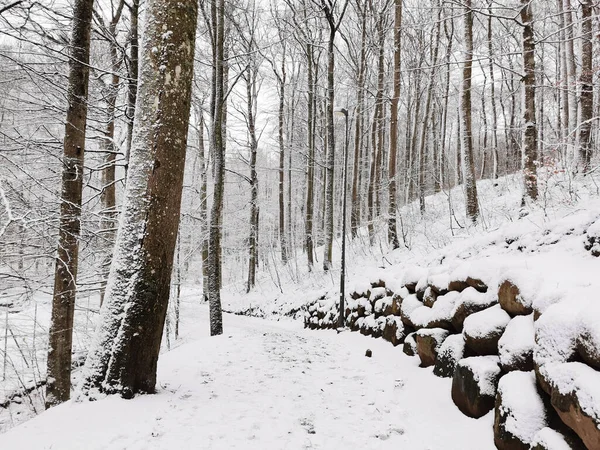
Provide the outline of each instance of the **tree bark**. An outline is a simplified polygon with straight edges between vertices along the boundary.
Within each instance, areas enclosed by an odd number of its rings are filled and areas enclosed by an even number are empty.
[[[315,86],[313,68],[314,48],[311,43],[306,43],[308,99],[307,97],[307,142],[308,146],[307,167],[306,215],[305,216],[305,243],[307,256],[308,270],[311,271],[314,263],[314,242],[313,235],[314,199],[315,195],[314,188],[315,166]]]
[[[106,152],[104,159],[104,165],[101,173],[102,185],[101,201],[103,212],[102,228],[103,232],[103,240],[106,244],[108,254],[102,266],[108,268],[110,265],[116,232],[118,213],[116,207],[116,161],[117,147],[114,142],[115,136],[115,113],[120,79],[118,72],[121,62],[117,40],[116,28],[120,19],[124,5],[124,0],[121,0],[106,31],[109,45],[111,64],[111,70],[110,83],[105,87],[106,91],[105,99],[106,103],[106,117],[107,123],[101,145],[102,150]],[[100,295],[100,305],[102,305],[105,291],[106,279],[103,279]]]
[[[402,0],[395,0],[394,7],[394,44],[393,91],[390,109],[390,139],[389,162],[389,169],[388,173],[389,185],[388,222],[388,241],[394,250],[399,247],[399,243],[396,220],[396,199],[397,195],[396,176],[396,171],[398,147],[398,105],[400,96],[401,80],[400,74],[401,66],[401,36],[402,14]]]
[[[285,148],[284,137],[285,115],[285,92],[286,78],[285,53],[286,49],[284,45],[281,66],[281,74],[276,73],[278,84],[279,101],[278,118],[278,133],[279,155],[279,187],[278,191],[279,195],[279,230],[281,258],[283,263],[286,264],[288,259],[287,250],[287,241],[285,223]]]
[[[326,119],[327,136],[326,159],[325,198],[324,225],[324,237],[325,241],[324,250],[323,267],[324,271],[330,270],[332,265],[333,233],[334,180],[335,148],[334,125],[333,117],[334,111],[334,79],[335,65],[334,42],[336,33],[335,26],[331,21],[330,28],[328,47],[327,92]]]
[[[192,0],[150,0],[147,5],[141,73],[130,167],[124,202],[123,213],[100,322],[85,364],[82,385],[82,393],[93,400],[97,393],[119,393],[127,399],[140,392],[151,393],[155,391],[157,363],[168,304],[174,253],[178,231],[191,97],[197,10],[197,3]]]
[[[495,76],[493,56],[492,39],[493,36],[492,31],[492,0],[488,0],[488,11],[489,15],[488,20],[487,40],[488,48],[488,67],[490,79],[491,92],[490,93],[491,98],[492,120],[492,154],[493,158],[492,177],[495,181],[499,175],[498,171],[499,163],[498,147],[497,126],[497,110],[496,103],[495,80]]]
[[[466,193],[466,209],[468,218],[473,222],[477,221],[479,213],[478,199],[474,165],[471,112],[472,107],[471,102],[471,87],[472,71],[473,49],[473,14],[471,6],[471,0],[465,0],[464,5],[464,22],[465,58],[463,70],[463,80],[461,104],[462,111],[463,131],[462,129],[464,160],[464,177]]]
[[[249,293],[256,284],[256,270],[258,263],[258,229],[259,225],[258,220],[259,215],[258,210],[258,179],[256,167],[257,161],[257,153],[258,147],[256,134],[255,119],[256,85],[255,72],[249,65],[246,71],[247,123],[249,140],[250,160],[250,189],[251,193],[250,204],[250,230],[248,242],[249,259],[247,289]]]
[[[220,295],[222,270],[221,251],[221,243],[224,184],[225,178],[224,108],[225,98],[225,64],[224,57],[225,35],[224,31],[225,21],[224,0],[213,0],[213,23],[215,40],[213,49],[214,73],[214,83],[213,90],[214,100],[210,102],[214,108],[212,112],[213,117],[212,124],[211,143],[214,156],[214,182],[213,201],[211,211],[209,236],[208,281],[210,327],[211,336],[223,334],[221,299]]]
[[[581,57],[581,69],[580,80],[581,88],[580,101],[581,109],[579,135],[579,165],[581,172],[585,175],[590,171],[590,167],[592,155],[591,136],[591,132],[593,116],[594,93],[593,90],[593,75],[594,73],[592,65],[593,50],[592,37],[592,14],[593,0],[581,0],[581,30],[582,34]]]
[[[71,379],[71,359],[73,324],[76,294],[82,197],[87,110],[91,26],[93,10],[93,0],[76,0],[74,4],[71,43],[71,57],[69,61],[69,76],[67,96],[68,101],[63,152],[60,222],[54,284],[47,365],[46,409],[70,399]]]
[[[198,137],[199,160],[200,168],[200,208],[199,212],[200,218],[201,249],[202,265],[203,293],[203,300],[207,302],[209,298],[208,291],[208,277],[209,239],[208,204],[208,178],[207,174],[208,170],[208,166],[204,141],[204,127],[205,125],[203,108],[199,108]]]
[[[533,20],[530,0],[521,0],[522,7],[520,13],[521,20],[523,28],[523,63],[524,75],[523,79],[524,99],[524,109],[523,113],[524,123],[524,130],[522,147],[524,180],[525,186],[525,195],[532,200],[536,200],[538,195],[537,178],[537,130],[535,96],[535,46],[533,28]]]
[[[125,154],[125,169],[127,173],[129,163],[129,159],[132,143],[134,120],[138,84],[139,56],[138,18],[139,14],[139,0],[132,0],[130,8],[130,44],[129,67],[129,73],[126,116],[127,120],[127,136]]]

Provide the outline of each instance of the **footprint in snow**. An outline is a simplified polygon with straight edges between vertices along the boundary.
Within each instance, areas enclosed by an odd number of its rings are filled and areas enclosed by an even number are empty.
[[[393,427],[388,430],[387,431],[382,433],[376,434],[372,437],[374,437],[381,440],[387,440],[391,437],[395,435],[400,436],[404,434],[404,430],[400,428],[394,427]]]
[[[300,425],[304,427],[306,430],[308,434],[316,434],[316,432],[312,420],[308,418],[302,418],[304,419],[300,419]]]

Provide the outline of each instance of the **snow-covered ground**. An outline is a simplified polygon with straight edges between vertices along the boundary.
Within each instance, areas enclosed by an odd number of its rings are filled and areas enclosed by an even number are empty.
[[[189,323],[185,343],[163,355],[159,362],[159,393],[127,400],[111,397],[96,402],[68,403],[48,411],[0,436],[0,448],[13,449],[243,449],[326,449],[341,448],[435,450],[493,450],[491,414],[477,420],[465,417],[454,406],[450,397],[450,380],[434,377],[430,369],[418,369],[418,358],[409,357],[385,341],[368,338],[355,333],[318,332],[303,330],[298,322],[288,321],[277,322],[245,317],[226,315],[224,336],[208,337],[208,310],[203,306],[196,311],[197,317]],[[365,356],[367,347],[373,351],[372,359]]]

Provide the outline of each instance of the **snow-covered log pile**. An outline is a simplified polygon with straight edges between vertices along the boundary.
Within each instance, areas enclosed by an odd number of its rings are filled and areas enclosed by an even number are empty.
[[[545,280],[527,271],[464,263],[445,273],[438,267],[429,270],[417,267],[389,273],[380,279],[354,286],[346,299],[346,326],[365,335],[384,338],[396,346],[400,344],[407,355],[419,357],[423,368],[433,366],[434,375],[452,378],[452,399],[464,414],[478,419],[494,410],[494,439],[498,449],[600,449],[600,303],[597,299],[559,298],[549,296],[539,288]],[[339,297],[324,296],[308,306],[304,325],[311,329],[337,328]]]

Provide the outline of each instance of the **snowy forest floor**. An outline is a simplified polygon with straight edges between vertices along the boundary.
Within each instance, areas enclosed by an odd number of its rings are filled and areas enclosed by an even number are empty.
[[[356,448],[383,449],[389,448],[479,450],[492,449],[492,413],[478,420],[465,417],[454,406],[450,397],[450,380],[434,377],[430,369],[419,369],[417,358],[410,358],[385,341],[367,338],[356,333],[318,332],[303,330],[300,322],[288,321],[277,322],[232,315],[225,315],[225,335],[215,338],[208,337],[208,312],[206,306],[197,306],[195,318],[187,322],[188,331],[179,347],[163,355],[159,362],[159,391],[158,395],[138,396],[132,401],[113,397],[90,403],[68,403],[53,409],[0,436],[0,448],[37,449],[194,449],[273,448],[302,449]],[[367,347],[373,351],[373,358],[364,357]]]

